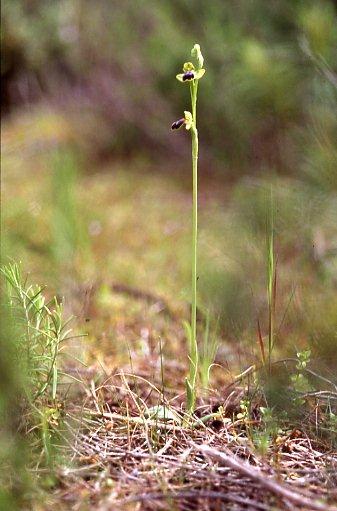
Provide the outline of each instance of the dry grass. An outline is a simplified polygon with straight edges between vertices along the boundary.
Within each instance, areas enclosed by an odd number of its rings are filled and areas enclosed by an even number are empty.
[[[148,381],[143,377],[121,372],[101,378],[101,384],[92,369],[84,379],[85,399],[67,406],[64,419],[66,430],[63,450],[72,461],[71,466],[57,468],[59,484],[53,495],[54,503],[62,509],[133,510],[203,510],[240,509],[259,510],[282,509],[336,510],[337,494],[336,490],[337,456],[326,444],[309,438],[304,431],[290,429],[279,434],[271,444],[265,456],[259,455],[252,440],[251,431],[262,426],[261,418],[249,421],[236,418],[245,388],[237,384],[227,385],[207,398],[201,399],[194,419],[184,416],[181,388],[163,393],[160,381]],[[166,404],[166,413],[174,413],[176,418],[171,420],[150,416],[151,408],[159,403]],[[176,381],[181,381],[181,369],[176,364],[166,368],[172,377],[176,373]],[[137,367],[137,373],[144,373],[147,368]]]

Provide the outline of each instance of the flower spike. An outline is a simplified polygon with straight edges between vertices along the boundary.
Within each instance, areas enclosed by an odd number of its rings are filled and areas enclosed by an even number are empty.
[[[198,368],[199,355],[197,337],[197,247],[198,221],[198,133],[196,119],[197,121],[197,104],[198,80],[204,75],[205,71],[203,67],[204,61],[199,45],[196,43],[191,51],[191,55],[195,60],[195,64],[185,61],[182,72],[175,77],[182,83],[189,83],[191,102],[191,112],[184,110],[184,117],[176,121],[172,125],[172,130],[180,129],[184,124],[187,130],[190,130],[192,146],[192,248],[191,257],[192,261],[191,312],[191,319],[190,324],[186,322],[186,326],[189,348],[189,376],[185,379],[186,389],[186,403],[189,415],[194,412],[197,394],[199,367]]]

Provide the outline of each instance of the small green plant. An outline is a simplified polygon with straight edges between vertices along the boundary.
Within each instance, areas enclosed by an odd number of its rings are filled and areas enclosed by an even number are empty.
[[[208,310],[207,312],[205,322],[203,342],[200,350],[199,357],[199,368],[201,384],[203,389],[207,389],[209,385],[210,375],[210,371],[216,355],[218,348],[217,335],[217,328],[215,331],[211,331],[210,326],[210,314]]]
[[[184,63],[182,72],[175,77],[183,84],[189,84],[191,101],[191,108],[192,112],[185,111],[184,116],[172,124],[172,130],[177,130],[183,126],[191,132],[192,150],[192,185],[193,193],[192,220],[192,289],[191,312],[191,320],[189,325],[185,324],[189,345],[189,374],[186,380],[187,406],[188,411],[192,413],[195,407],[197,383],[198,371],[198,362],[197,325],[197,252],[198,214],[198,141],[197,118],[197,97],[199,80],[204,75],[205,71],[203,67],[204,61],[199,44],[195,44],[191,51],[191,55],[195,61],[195,65],[191,62]]]
[[[336,446],[337,444],[337,414],[332,411],[329,402],[329,411],[326,418],[325,430],[327,431],[332,445]]]
[[[236,414],[236,419],[240,421],[241,421],[243,427],[244,427],[247,436],[252,442],[253,440],[252,409],[252,404],[251,400],[248,396],[246,397],[240,401],[240,412]]]
[[[259,408],[261,415],[261,428],[254,430],[253,437],[254,444],[259,453],[263,456],[267,455],[268,450],[274,443],[278,433],[281,431],[276,417],[274,412],[272,408],[266,407],[261,407]]]
[[[22,367],[22,372],[27,375],[26,396],[33,405],[41,396],[46,395],[51,399],[55,400],[59,376],[58,357],[63,348],[63,344],[69,337],[71,330],[66,327],[72,319],[64,322],[62,315],[62,305],[54,297],[49,303],[43,294],[43,290],[40,286],[28,285],[27,281],[23,279],[19,265],[14,263],[3,266],[0,270],[6,280],[8,300],[11,313],[14,317],[18,326],[17,339],[17,365]]]
[[[250,400],[246,399],[242,399],[240,402],[240,409],[241,411],[236,415],[237,419],[244,421],[248,421],[250,417],[250,404],[251,406]]]
[[[62,404],[58,392],[60,380],[64,374],[60,365],[59,359],[66,342],[70,337],[69,320],[64,322],[62,306],[55,298],[48,302],[41,287],[36,285],[29,285],[22,275],[20,266],[15,263],[10,263],[0,268],[6,284],[2,289],[2,320],[6,329],[3,345],[3,357],[6,362],[3,368],[10,378],[10,385],[0,388],[0,403],[3,437],[0,441],[0,457],[6,469],[1,480],[5,498],[15,493],[18,501],[25,500],[29,493],[41,488],[44,484],[55,484],[54,470],[57,450],[56,445],[61,445],[60,429],[62,422]],[[34,474],[42,464],[44,473],[39,479],[37,488]]]
[[[305,404],[305,399],[300,395],[311,389],[310,388],[310,385],[304,373],[307,366],[310,361],[311,353],[311,349],[299,351],[296,355],[297,361],[296,366],[297,372],[291,376],[291,381],[296,395],[294,399],[295,405],[301,405]]]

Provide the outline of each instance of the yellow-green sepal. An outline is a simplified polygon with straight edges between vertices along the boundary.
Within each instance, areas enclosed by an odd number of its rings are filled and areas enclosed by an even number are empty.
[[[181,73],[176,75],[176,79],[181,82],[184,83],[183,77],[184,75],[184,73]]]
[[[199,79],[202,78],[202,77],[205,73],[205,69],[199,69],[198,71],[194,71],[194,73],[195,79]]]
[[[183,69],[184,73],[188,72],[189,71],[194,71],[195,69],[195,68],[192,62],[188,62],[184,63]]]
[[[186,130],[192,129],[191,128],[193,124],[193,117],[190,111],[184,111],[185,126]]]

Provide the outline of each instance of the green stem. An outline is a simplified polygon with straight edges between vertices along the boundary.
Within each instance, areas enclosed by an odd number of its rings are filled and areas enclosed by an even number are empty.
[[[270,197],[270,214],[268,240],[268,294],[269,322],[268,343],[268,347],[269,377],[271,374],[271,365],[272,353],[274,345],[274,328],[275,306],[275,288],[276,284],[275,265],[274,240],[274,220],[273,197],[273,191],[271,186]]]
[[[197,169],[198,163],[198,134],[196,122],[196,115],[197,93],[198,82],[194,81],[191,85],[191,94],[192,108],[193,124],[191,129],[192,143],[192,157],[193,191],[192,222],[192,297],[191,320],[191,329],[192,333],[191,344],[191,369],[190,380],[193,391],[194,398],[191,411],[193,411],[196,392],[196,384],[198,369],[198,357],[197,334],[197,257],[197,241],[198,219],[198,173]]]

